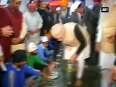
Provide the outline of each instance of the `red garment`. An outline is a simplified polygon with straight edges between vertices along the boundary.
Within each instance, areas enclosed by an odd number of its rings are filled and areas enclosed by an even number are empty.
[[[3,50],[5,61],[8,61],[11,56],[11,41],[12,37],[14,37],[18,38],[19,37],[22,25],[22,13],[17,10],[13,10],[12,8],[8,6],[9,7],[4,8],[0,7],[0,28],[7,26],[9,26],[13,27],[14,35],[10,37],[5,37],[1,35],[0,36],[0,43],[3,49]],[[7,9],[9,10],[4,10]],[[10,17],[9,15],[10,13]]]
[[[6,62],[8,59],[9,59],[11,54],[10,55],[11,51],[10,53],[11,45],[11,37],[5,37],[1,35],[0,36],[0,43],[3,49],[4,57]],[[3,27],[7,26],[11,26],[11,24],[7,14],[5,10],[1,7],[0,8],[0,29]]]
[[[92,0],[95,2],[101,2],[103,0]]]
[[[12,17],[10,18],[9,18],[12,24],[13,30],[14,31],[14,35],[12,35],[16,38],[19,38],[21,29],[22,29],[22,21],[23,17],[22,19],[22,14],[19,10],[15,10],[12,8],[8,6],[7,8],[9,13],[12,15],[8,17]]]

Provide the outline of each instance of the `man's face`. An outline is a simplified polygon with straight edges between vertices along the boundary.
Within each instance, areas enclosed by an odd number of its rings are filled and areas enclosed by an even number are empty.
[[[84,6],[80,6],[82,7],[77,8],[77,12],[81,14],[84,12]]]
[[[42,2],[40,5],[40,6],[42,9],[46,9],[47,5],[46,3]]]
[[[32,12],[34,12],[36,8],[36,4],[34,3],[30,3],[32,4],[28,4],[28,6],[27,6],[29,11]]]
[[[22,61],[18,63],[17,64],[17,68],[22,68],[22,67],[26,62],[27,61]]]
[[[12,3],[13,8],[15,9],[19,9],[21,2],[21,0],[14,0]]]
[[[43,44],[47,49],[48,45],[48,42],[43,42]]]

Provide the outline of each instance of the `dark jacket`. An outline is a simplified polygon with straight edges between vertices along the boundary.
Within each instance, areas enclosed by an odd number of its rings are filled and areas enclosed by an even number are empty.
[[[38,8],[37,10],[40,14],[42,16],[43,22],[43,26],[40,33],[40,36],[44,36],[45,33],[49,31],[49,30],[53,25],[53,17],[51,13],[43,9]]]

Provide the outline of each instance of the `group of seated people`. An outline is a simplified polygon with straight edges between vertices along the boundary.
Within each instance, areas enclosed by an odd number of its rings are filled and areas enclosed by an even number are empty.
[[[12,55],[12,59],[8,64],[7,62],[5,69],[6,67],[6,70],[3,75],[3,87],[25,87],[23,86],[28,87],[39,87],[37,86],[41,84],[41,81],[40,83],[37,81],[53,80],[59,77],[59,73],[55,71],[55,62],[54,62],[52,57],[53,53],[53,51],[49,51],[48,48],[48,43],[49,41],[47,37],[46,36],[42,36],[41,39],[41,43],[37,45],[35,43],[31,42],[28,45],[26,50],[20,50],[20,49],[15,51]],[[15,85],[12,84],[16,83],[15,84]],[[44,79],[46,80],[43,80]]]

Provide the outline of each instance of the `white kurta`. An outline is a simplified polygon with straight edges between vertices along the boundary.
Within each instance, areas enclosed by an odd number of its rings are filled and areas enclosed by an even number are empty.
[[[36,12],[30,13],[31,12],[27,12],[23,15],[25,15],[27,27],[27,31],[31,31],[30,32],[35,30],[36,29],[41,29],[42,25],[43,25],[43,21],[39,13],[35,11]],[[37,45],[39,43],[40,39],[40,32],[36,32],[38,33],[35,33],[31,35],[27,36],[27,43],[32,42],[36,43]]]
[[[65,28],[66,28],[65,31],[65,36],[64,34],[65,40],[64,38],[63,42],[66,46],[65,45],[64,56],[64,60],[69,60],[71,57],[77,50],[79,48],[80,44],[78,40],[79,39],[75,37],[75,35],[74,31],[76,23],[71,22],[73,23],[68,23],[64,24]],[[87,31],[86,28],[78,25],[80,30],[84,36],[87,43],[86,47],[84,48],[77,58],[78,63],[77,68],[78,66],[77,70],[78,68],[77,77],[78,78],[80,78],[78,79],[82,78],[84,67],[84,59],[89,58],[90,52],[90,51],[89,36]]]

